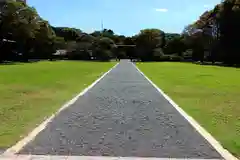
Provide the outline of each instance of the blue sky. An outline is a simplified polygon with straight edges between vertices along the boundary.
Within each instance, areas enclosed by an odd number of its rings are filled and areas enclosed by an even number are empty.
[[[53,26],[60,26],[75,27],[89,33],[95,30],[101,30],[101,20],[103,21],[104,27],[114,30],[114,33],[126,35],[133,35],[139,32],[139,30],[146,28],[157,28],[167,32],[180,33],[186,25],[193,22],[205,11],[212,8],[222,0],[28,0],[28,4],[36,8],[41,17],[49,21]]]

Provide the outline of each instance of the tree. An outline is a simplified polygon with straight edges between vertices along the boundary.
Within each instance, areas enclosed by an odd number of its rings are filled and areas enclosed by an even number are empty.
[[[30,55],[28,55],[30,50],[32,49],[32,41],[35,37],[35,32],[38,27],[39,29],[39,25],[38,25],[35,20],[38,15],[35,9],[27,6],[25,4],[18,2],[11,1],[7,1],[5,6],[1,13],[1,31],[0,33],[1,37],[1,41],[2,43],[3,39],[11,40],[15,42],[17,47],[17,50],[23,54],[24,60],[28,60],[28,59]]]
[[[39,54],[36,56],[39,58],[47,58],[52,59],[52,55],[56,50],[54,44],[55,46],[55,41],[56,37],[55,33],[50,26],[47,21],[44,21],[42,20],[38,22],[39,26],[39,27],[36,32],[35,39],[35,48],[34,52]]]
[[[64,41],[76,41],[80,36],[82,32],[80,29],[65,27],[52,27],[52,28],[58,37],[62,37],[66,40]]]
[[[69,54],[71,59],[86,60],[90,60],[92,57],[93,44],[95,40],[95,37],[92,36],[86,33],[82,33],[78,39],[77,40],[75,45],[73,46],[71,46],[75,49]]]
[[[65,49],[66,47],[66,43],[63,37],[59,37],[55,36],[54,39],[54,50]]]
[[[155,58],[160,56],[161,55],[156,55],[156,52],[154,52],[154,49],[158,48],[162,48],[165,44],[165,34],[163,31],[156,29],[144,29],[146,30],[141,30],[139,34],[137,35],[136,36],[136,45],[138,53],[138,57],[139,56],[141,60],[146,61],[153,60],[157,59]]]
[[[100,37],[101,36],[101,32],[99,31],[94,31],[94,32],[89,35],[91,35],[95,37]]]
[[[232,65],[236,64],[240,64],[240,57],[239,52],[240,48],[240,44],[239,40],[240,32],[239,27],[240,29],[240,21],[239,23],[240,15],[240,7],[239,9],[240,1],[238,0],[224,0],[219,7],[217,21],[217,23],[219,23],[220,36],[219,40],[221,40],[219,44],[224,53],[223,58],[224,63]]]
[[[93,52],[93,56],[95,56],[98,60],[102,60],[104,61],[108,60],[113,57],[113,52],[115,48],[115,45],[113,40],[109,38],[105,37],[99,37],[97,38],[96,38],[93,44],[93,48],[94,48]]]
[[[183,38],[179,36],[174,37],[176,38],[173,37],[172,39],[168,40],[164,49],[164,53],[167,54],[177,54],[179,56],[183,56],[183,52],[187,49],[187,47],[184,42]]]
[[[204,12],[195,23],[186,27],[184,31],[185,39],[188,44],[195,44],[192,42],[196,41],[196,37],[195,33],[199,32],[200,29],[203,34],[197,34],[197,39],[201,41],[203,48],[208,51],[208,55],[204,54],[205,60],[213,62],[213,63],[217,61],[222,62],[229,65],[233,65],[240,64],[240,57],[239,52],[240,48],[240,44],[239,40],[240,32],[239,27],[240,29],[240,0],[223,0],[220,4],[216,5],[214,9]],[[197,45],[199,50],[200,45]]]
[[[136,59],[137,57],[135,50],[135,46],[134,46],[135,44],[134,39],[131,37],[127,37],[123,40],[123,44],[128,46],[123,47],[126,57],[130,58],[131,59]]]
[[[178,38],[182,37],[181,36],[180,34],[174,33],[165,33],[165,39],[166,43],[167,43],[172,40]]]

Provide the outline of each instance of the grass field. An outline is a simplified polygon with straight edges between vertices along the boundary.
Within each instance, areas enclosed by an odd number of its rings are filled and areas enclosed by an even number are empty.
[[[187,63],[169,63],[137,63],[138,67],[157,85],[181,107],[194,118],[213,135],[216,139],[222,143],[222,145],[235,155],[240,157],[240,69],[219,67],[215,66],[205,66]]]
[[[6,148],[13,144],[32,129],[44,119],[53,113],[66,102],[94,81],[102,74],[110,69],[115,63],[89,62],[59,61],[57,62],[41,62],[29,64],[24,64],[24,63],[12,65],[0,65],[0,149]]]

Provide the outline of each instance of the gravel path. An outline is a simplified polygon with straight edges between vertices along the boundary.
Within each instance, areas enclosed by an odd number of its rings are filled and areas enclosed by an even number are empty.
[[[220,156],[206,141],[164,98],[136,69],[131,62],[123,61],[96,85],[83,96],[79,98],[75,104],[63,111],[37,136],[35,140],[31,142],[20,151],[20,154],[49,155],[69,155],[100,156],[143,157],[159,157],[164,158],[168,157],[177,158],[220,158]]]

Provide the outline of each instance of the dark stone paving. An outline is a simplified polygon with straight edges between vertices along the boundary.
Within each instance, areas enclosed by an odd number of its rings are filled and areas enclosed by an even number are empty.
[[[134,67],[129,61],[121,61],[118,66],[88,92],[69,108],[63,111],[48,125],[46,129],[39,134],[34,141],[30,142],[26,147],[19,152],[22,154],[47,155],[73,155],[96,156],[147,157],[157,157],[164,158],[168,157],[177,158],[220,158],[220,156],[206,141],[164,98]]]

